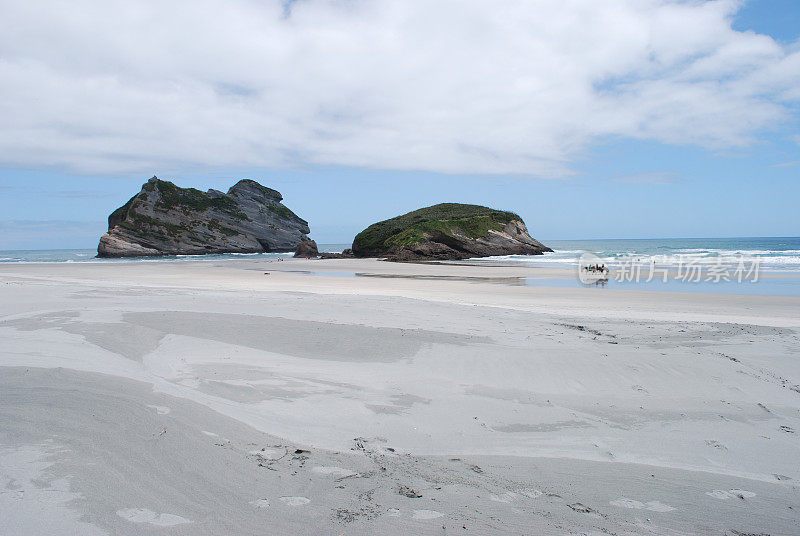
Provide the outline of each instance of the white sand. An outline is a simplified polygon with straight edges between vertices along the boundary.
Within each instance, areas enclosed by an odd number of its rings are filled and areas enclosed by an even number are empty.
[[[800,298],[519,286],[520,277],[572,277],[560,269],[391,264],[372,260],[282,261],[0,265],[0,490],[0,505],[16,514],[0,517],[0,533],[39,534],[43,523],[61,519],[69,534],[387,534],[562,534],[577,533],[678,534],[795,533],[800,520]],[[56,490],[48,502],[36,498],[49,488]]]

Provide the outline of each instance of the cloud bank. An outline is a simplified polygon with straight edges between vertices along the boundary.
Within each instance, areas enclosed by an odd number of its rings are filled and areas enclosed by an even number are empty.
[[[541,177],[561,177],[591,144],[611,139],[628,138],[715,148],[743,147],[757,142],[762,132],[792,118],[790,108],[800,100],[800,50],[780,45],[767,36],[731,29],[739,1],[595,0],[484,1],[480,0],[302,0],[288,3],[250,0],[97,1],[0,1],[0,166],[50,167],[81,173],[121,174],[204,167],[266,167],[332,165],[458,173],[516,173]]]

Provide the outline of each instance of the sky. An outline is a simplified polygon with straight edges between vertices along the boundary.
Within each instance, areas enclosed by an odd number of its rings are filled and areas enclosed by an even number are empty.
[[[311,236],[320,243],[349,243],[355,234],[373,222],[439,202],[475,203],[518,212],[537,239],[775,236],[800,236],[800,2],[793,0],[497,0],[293,0],[177,0],[170,2],[0,0],[0,249],[95,248],[109,213],[131,198],[152,175],[189,187],[225,190],[241,178],[252,178],[281,192],[288,207],[310,222]]]

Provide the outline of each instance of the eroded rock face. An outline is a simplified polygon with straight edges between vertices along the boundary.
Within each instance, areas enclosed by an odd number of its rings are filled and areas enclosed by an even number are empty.
[[[470,258],[504,255],[539,255],[551,250],[529,236],[523,220],[512,220],[501,230],[489,230],[484,238],[471,238],[456,230],[448,234],[441,232],[426,233],[425,239],[415,244],[390,249],[387,253],[387,259],[397,261],[410,261],[430,259],[435,260],[458,260]]]
[[[357,235],[353,243],[353,253],[360,257],[382,257],[396,261],[441,260],[453,260],[500,255],[538,255],[552,250],[531,237],[522,219],[514,213],[496,210],[481,206],[450,203],[425,208],[372,225]]]
[[[311,240],[307,240],[299,244],[295,252],[294,257],[297,258],[314,258],[319,256],[318,246],[315,241]]]
[[[215,190],[204,192],[190,188],[179,188],[172,183],[152,177],[139,193],[109,216],[109,230],[100,240],[98,251],[99,257],[128,257],[188,254],[251,253],[278,251],[294,251],[301,242],[307,241],[310,230],[306,222],[281,203],[282,197],[280,193],[249,179],[240,180],[225,193]]]

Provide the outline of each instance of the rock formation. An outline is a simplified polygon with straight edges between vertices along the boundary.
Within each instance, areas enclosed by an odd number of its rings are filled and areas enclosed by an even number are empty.
[[[295,258],[316,258],[319,254],[318,247],[315,241],[311,240],[307,240],[300,243],[297,248],[294,255]]]
[[[344,249],[341,253],[321,252],[319,253],[319,257],[323,259],[347,259],[354,258],[354,256],[351,249],[347,248],[349,249]]]
[[[281,193],[248,179],[240,180],[225,193],[215,190],[204,192],[191,188],[179,188],[172,183],[152,177],[143,187],[141,191],[108,217],[108,232],[101,237],[98,247],[98,257],[122,257],[235,253],[280,252],[294,251],[301,242],[307,241],[310,230],[306,222],[281,203]]]
[[[390,260],[398,261],[466,259],[466,258],[516,254],[525,255],[538,255],[552,250],[531,237],[523,221],[518,215],[481,206],[449,203],[423,208],[416,211],[371,225],[355,237],[353,244],[353,254],[358,257],[384,257]]]

